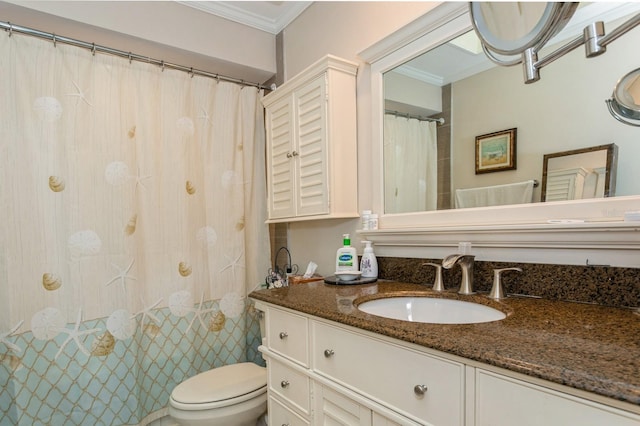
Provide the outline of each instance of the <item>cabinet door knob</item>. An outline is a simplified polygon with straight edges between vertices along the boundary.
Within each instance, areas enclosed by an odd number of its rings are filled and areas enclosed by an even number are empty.
[[[281,381],[281,384],[280,384],[283,389],[289,387],[290,383],[286,380]]]
[[[427,391],[428,389],[426,385],[420,385],[420,384],[414,386],[414,393],[419,396],[423,396]]]
[[[289,152],[287,152],[286,155],[287,158],[291,158],[294,156]]]
[[[292,153],[293,158],[294,157],[299,155],[299,154],[298,152],[294,150]]]
[[[329,358],[334,355],[334,350],[330,349],[326,349],[325,348],[324,353],[325,358]]]
[[[288,333],[286,332],[280,332],[279,334],[279,338],[282,339],[284,339],[288,337]]]

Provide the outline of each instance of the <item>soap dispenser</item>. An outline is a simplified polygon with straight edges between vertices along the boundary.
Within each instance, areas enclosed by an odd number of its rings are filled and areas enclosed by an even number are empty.
[[[362,273],[362,278],[377,278],[378,274],[378,266],[376,257],[373,250],[371,241],[361,241],[365,244],[365,248],[362,256],[360,265],[360,269]]]
[[[357,255],[356,251],[354,247],[350,246],[350,234],[343,234],[343,246],[337,250],[336,257],[336,272],[358,271]]]

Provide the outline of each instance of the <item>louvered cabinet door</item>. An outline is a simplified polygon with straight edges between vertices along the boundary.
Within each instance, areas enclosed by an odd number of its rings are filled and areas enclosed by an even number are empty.
[[[327,179],[328,174],[327,165],[327,108],[325,76],[322,75],[294,93],[294,100],[296,120],[295,131],[295,154],[293,158],[296,172],[296,211],[298,216],[329,214],[328,188]]]
[[[275,103],[267,109],[266,121],[267,125],[267,163],[269,210],[269,218],[274,219],[291,217],[295,215],[294,184],[295,177],[294,173],[293,140],[293,101],[291,97],[286,97]]]

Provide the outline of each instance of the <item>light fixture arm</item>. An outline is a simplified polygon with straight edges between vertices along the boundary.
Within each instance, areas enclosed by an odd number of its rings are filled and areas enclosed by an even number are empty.
[[[542,59],[538,60],[537,51],[533,48],[529,48],[522,53],[522,59],[525,84],[529,84],[539,80],[540,76],[539,70],[559,58],[581,46],[585,42],[583,36],[580,36],[563,46],[557,49]]]
[[[606,46],[614,40],[640,24],[640,12],[615,29],[609,34],[605,36],[604,23],[600,21],[595,22],[584,28],[583,35],[578,37],[557,49],[544,58],[538,60],[537,55],[537,49],[533,47],[525,50],[522,54],[523,68],[525,84],[533,83],[541,78],[538,70],[575,49],[583,44],[585,45],[585,54],[587,58],[598,56],[606,51]]]
[[[599,45],[604,47],[621,36],[627,32],[640,24],[640,13],[638,13],[624,23],[619,26],[605,36],[599,41]]]

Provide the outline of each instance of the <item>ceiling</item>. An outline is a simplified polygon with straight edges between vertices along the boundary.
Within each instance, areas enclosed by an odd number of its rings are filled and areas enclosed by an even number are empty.
[[[252,27],[274,34],[278,34],[280,32],[312,3],[311,1],[177,1],[180,3],[187,6]]]

